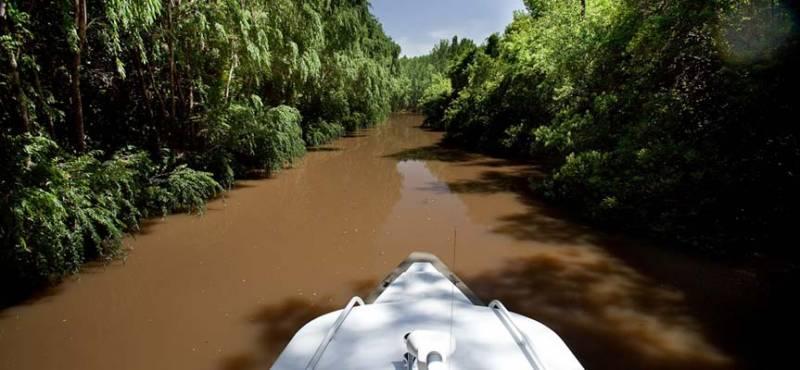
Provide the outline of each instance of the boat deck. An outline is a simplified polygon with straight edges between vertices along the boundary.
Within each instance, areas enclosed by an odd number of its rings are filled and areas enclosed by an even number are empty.
[[[511,313],[507,316],[533,351],[533,360],[496,308],[475,305],[471,299],[445,275],[457,280],[454,275],[441,271],[434,261],[411,262],[401,273],[390,276],[391,282],[385,285],[372,304],[353,307],[337,329],[332,330],[343,311],[332,312],[313,320],[298,332],[272,367],[276,370],[306,369],[315,353],[319,352],[315,369],[348,369],[395,370],[406,369],[402,359],[406,351],[403,335],[415,330],[432,330],[449,333],[456,339],[455,351],[448,360],[448,367],[453,370],[466,369],[583,369],[560,338],[547,327],[526,317]],[[322,351],[318,349],[331,332],[333,336]]]

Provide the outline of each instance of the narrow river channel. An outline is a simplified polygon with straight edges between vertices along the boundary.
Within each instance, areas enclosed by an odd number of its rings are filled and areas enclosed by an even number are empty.
[[[376,283],[413,250],[437,253],[485,301],[499,297],[510,309],[544,322],[560,334],[588,369],[762,369],[771,351],[788,346],[772,345],[771,329],[789,309],[780,307],[774,295],[777,288],[764,282],[761,272],[772,267],[727,263],[605,233],[572,221],[528,193],[527,179],[537,173],[535,167],[439,147],[440,134],[419,129],[420,116],[397,114],[387,122],[312,151],[294,167],[270,179],[242,182],[222,199],[211,202],[204,216],[178,215],[148,222],[140,233],[126,239],[127,259],[88,267],[79,275],[27,302],[0,311],[0,369],[5,370],[229,370],[266,369],[299,327],[319,314],[342,307],[352,295],[366,296]]]

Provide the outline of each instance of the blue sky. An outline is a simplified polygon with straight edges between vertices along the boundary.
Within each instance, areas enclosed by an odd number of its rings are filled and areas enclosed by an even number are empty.
[[[371,0],[373,12],[383,24],[385,32],[395,40],[403,49],[403,55],[414,56],[425,54],[441,39],[450,39],[454,35],[470,38],[479,44],[492,33],[504,31],[506,25],[511,22],[514,10],[524,9],[523,0]]]

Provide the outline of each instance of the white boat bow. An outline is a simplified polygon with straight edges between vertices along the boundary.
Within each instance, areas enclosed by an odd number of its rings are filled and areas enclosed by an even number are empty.
[[[273,370],[309,370],[314,369],[347,370],[365,369],[376,370],[435,370],[440,369],[463,370],[525,369],[548,370],[574,370],[583,368],[561,338],[546,326],[532,319],[509,311],[498,301],[485,305],[452,273],[433,255],[415,252],[391,274],[367,300],[368,304],[355,296],[344,309],[318,317],[300,329],[286,347],[273,366]]]

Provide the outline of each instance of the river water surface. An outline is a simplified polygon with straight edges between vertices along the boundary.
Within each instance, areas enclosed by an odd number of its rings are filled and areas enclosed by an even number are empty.
[[[500,298],[509,309],[540,320],[560,334],[588,369],[703,369],[776,368],[766,363],[782,348],[771,335],[777,317],[790,311],[777,307],[773,286],[765,282],[759,266],[714,262],[711,258],[691,257],[667,246],[656,246],[607,234],[571,221],[528,194],[528,179],[538,173],[535,167],[439,147],[440,134],[419,129],[420,116],[395,114],[388,122],[312,151],[294,167],[270,179],[242,182],[222,199],[211,202],[203,216],[178,215],[148,222],[142,232],[124,241],[129,256],[108,265],[88,266],[85,271],[28,302],[0,311],[0,370],[206,370],[266,369],[299,327],[317,315],[342,307],[352,295],[364,296],[411,251],[431,251],[452,267],[484,301]]]

